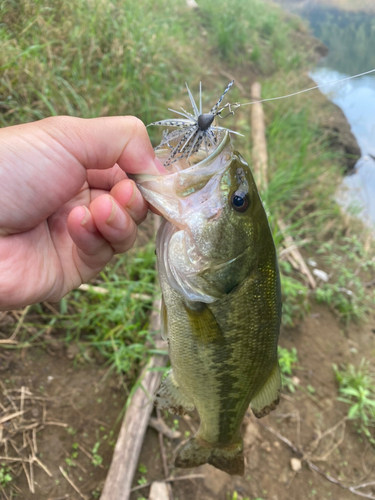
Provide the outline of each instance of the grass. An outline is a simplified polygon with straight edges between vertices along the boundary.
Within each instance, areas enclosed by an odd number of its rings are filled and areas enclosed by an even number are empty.
[[[0,469],[0,486],[2,487],[6,487],[13,479],[10,473],[10,469],[4,464],[1,464]]]
[[[339,386],[339,392],[340,396],[338,400],[350,405],[347,416],[356,423],[358,432],[364,435],[374,447],[375,445],[375,377],[371,371],[369,362],[363,359],[357,367],[351,364],[344,366],[333,365],[333,369],[335,373]]]
[[[292,379],[293,370],[298,362],[297,349],[293,347],[291,350],[278,346],[278,352],[279,364],[281,373],[282,385],[283,387],[288,389],[291,392],[295,392],[295,384]]]
[[[375,266],[375,259],[371,248],[366,248],[364,244],[357,235],[347,237],[341,237],[334,243],[328,242],[324,243],[318,251],[324,258],[325,267],[334,275],[334,281],[323,284],[316,292],[316,298],[318,302],[324,303],[333,308],[346,324],[348,324],[353,321],[358,321],[365,317],[372,309],[375,303],[375,293],[366,284],[366,282],[371,282],[374,276]]]
[[[265,72],[272,72],[279,68],[288,69],[298,66],[301,60],[301,55],[292,50],[292,41],[290,37],[292,30],[298,28],[299,24],[295,19],[288,20],[279,8],[271,8],[259,0],[243,2],[239,1],[228,1],[204,0],[199,3],[203,24],[206,28],[212,45],[216,47],[222,59],[231,67],[235,67],[241,64],[252,65]],[[279,29],[281,18],[283,23],[283,30]]]
[[[53,314],[41,304],[33,306],[26,326],[36,332],[32,337],[26,336],[18,347],[25,347],[31,344],[48,345],[49,337],[44,335],[53,328],[57,335],[62,332],[60,339],[68,345],[75,343],[79,348],[75,356],[76,361],[84,360],[91,361],[97,357],[95,351],[101,355],[101,360],[109,366],[108,370],[126,374],[128,380],[134,380],[137,373],[137,368],[154,346],[153,338],[148,329],[148,319],[156,289],[155,278],[156,276],[154,246],[150,243],[140,248],[134,249],[124,255],[117,257],[115,261],[102,272],[87,290],[74,290],[60,301],[58,310]]]

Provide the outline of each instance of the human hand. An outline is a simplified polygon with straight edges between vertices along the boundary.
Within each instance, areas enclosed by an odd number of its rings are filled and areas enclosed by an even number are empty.
[[[0,129],[0,310],[11,309],[46,300],[56,302],[68,292],[97,275],[116,253],[124,252],[132,246],[136,238],[137,226],[146,217],[148,206],[133,182],[124,173],[159,173],[164,171],[160,162],[156,159],[144,125],[135,117],[112,117],[87,120],[69,117],[52,117],[38,122]]]

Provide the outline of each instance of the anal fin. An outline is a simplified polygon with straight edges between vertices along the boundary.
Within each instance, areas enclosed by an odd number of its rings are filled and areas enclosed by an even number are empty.
[[[156,406],[161,410],[167,410],[174,414],[183,415],[194,410],[195,406],[185,395],[181,390],[174,377],[173,370],[170,370],[167,376],[162,381],[159,388],[156,392],[155,406]]]
[[[278,406],[281,390],[281,381],[280,370],[278,362],[277,362],[266,382],[256,396],[252,399],[251,404],[251,408],[254,414],[257,418],[261,418],[269,414],[272,410],[276,409],[277,404]]]

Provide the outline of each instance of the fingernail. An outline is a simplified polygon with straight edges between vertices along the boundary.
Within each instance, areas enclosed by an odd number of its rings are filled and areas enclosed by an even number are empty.
[[[91,212],[89,210],[86,206],[81,206],[84,210],[84,216],[80,224],[89,232],[91,233],[95,233],[96,232],[96,228],[92,218]]]
[[[111,200],[112,204],[112,207],[111,212],[107,220],[106,219],[106,224],[112,228],[120,230],[125,228],[127,222],[126,217],[126,216],[113,200]]]
[[[134,181],[131,181],[132,187],[133,189],[132,194],[130,198],[126,204],[126,208],[127,207],[132,203],[135,198],[137,194],[137,190],[136,185]]]
[[[81,225],[84,227],[86,227],[90,219],[91,214],[90,213],[90,212],[86,206],[82,206],[85,212],[84,217],[81,222]]]

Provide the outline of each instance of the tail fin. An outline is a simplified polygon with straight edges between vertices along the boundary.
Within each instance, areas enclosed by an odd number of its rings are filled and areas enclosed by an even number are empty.
[[[194,467],[208,463],[225,472],[232,475],[244,475],[243,441],[226,447],[218,448],[213,447],[208,443],[196,437],[197,438],[191,438],[179,451],[175,460],[175,467],[187,468]]]

